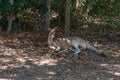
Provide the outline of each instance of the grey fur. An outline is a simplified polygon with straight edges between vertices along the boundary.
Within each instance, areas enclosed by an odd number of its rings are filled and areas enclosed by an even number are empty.
[[[48,43],[50,48],[54,49],[56,51],[60,51],[62,47],[64,49],[69,49],[73,51],[75,51],[73,52],[77,54],[81,52],[81,49],[78,47],[84,48],[82,49],[87,49],[93,51],[95,53],[99,53],[100,56],[107,57],[105,55],[101,53],[101,51],[96,48],[95,47],[91,45],[87,42],[86,41],[81,39],[80,37],[73,37],[59,38],[55,39],[55,34],[56,28],[54,29],[52,29],[49,34],[48,39]],[[69,40],[70,41],[68,45],[67,40]],[[64,45],[67,47],[62,46]],[[72,47],[74,48],[71,48]]]

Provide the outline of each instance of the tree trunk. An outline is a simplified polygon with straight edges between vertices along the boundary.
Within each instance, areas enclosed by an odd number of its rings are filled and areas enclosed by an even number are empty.
[[[65,32],[66,36],[68,36],[70,32],[69,33],[70,21],[70,0],[66,0],[66,5],[65,18]]]
[[[47,0],[47,8],[46,19],[45,30],[47,30],[48,31],[50,27],[50,14],[51,8],[50,10],[51,6],[51,0]]]
[[[7,33],[10,33],[12,29],[13,18],[13,14],[11,13],[8,19],[8,22]]]
[[[8,18],[8,22],[7,33],[10,33],[12,29],[13,19],[13,12],[11,10],[9,17]],[[14,0],[10,0],[10,4],[13,5],[14,4]]]

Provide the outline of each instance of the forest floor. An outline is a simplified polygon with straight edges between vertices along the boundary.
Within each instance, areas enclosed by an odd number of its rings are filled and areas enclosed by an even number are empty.
[[[48,33],[41,32],[37,33],[32,33],[26,32],[12,35],[12,36],[5,35],[1,34],[0,39],[0,80],[120,80],[120,32],[111,30],[112,31],[107,30],[110,32],[105,31],[101,32],[87,31],[82,31],[82,32],[78,30],[79,31],[72,31],[73,36],[74,35],[79,36],[86,40],[89,40],[91,44],[95,46],[99,49],[103,50],[108,57],[109,58],[105,58],[97,55],[87,50],[83,50],[80,54],[70,54],[69,51],[65,51],[57,53],[54,52],[48,48],[47,43],[47,39]],[[60,32],[59,31],[59,35],[62,36]]]

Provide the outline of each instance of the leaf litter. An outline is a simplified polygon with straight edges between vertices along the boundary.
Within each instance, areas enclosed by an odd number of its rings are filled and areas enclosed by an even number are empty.
[[[108,56],[112,56],[112,59],[111,57],[107,58],[103,58],[92,53],[92,52],[85,50],[82,51],[82,53],[76,55],[71,53],[68,51],[63,51],[58,53],[53,51],[49,49],[47,43],[47,39],[48,33],[43,32],[35,34],[36,33],[22,33],[15,35],[8,36],[4,36],[4,38],[0,38],[0,79],[7,80],[55,80],[119,80],[120,78],[120,48],[119,37],[116,36],[119,34],[110,35],[113,33],[108,33],[103,35],[100,33],[101,34],[95,33],[94,32],[91,34],[96,36],[91,36],[88,31],[82,36],[78,34],[74,34],[74,31],[72,34],[80,36],[85,40],[89,40],[91,44],[95,45],[98,49],[100,49],[104,50],[105,54]],[[84,32],[79,32],[79,33],[83,33]]]

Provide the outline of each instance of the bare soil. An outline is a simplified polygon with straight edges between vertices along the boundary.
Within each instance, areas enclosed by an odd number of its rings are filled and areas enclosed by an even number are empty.
[[[119,32],[115,31],[111,32],[101,32],[103,33],[93,32],[91,35],[90,31],[88,32],[82,32],[76,31],[76,34],[73,35],[79,36],[86,40],[89,40],[91,44],[104,51],[104,53],[109,57],[107,58],[106,58],[99,56],[94,53],[87,50],[83,50],[82,53],[78,54],[72,54],[71,52],[67,51],[62,51],[58,53],[55,52],[49,49],[47,43],[47,39],[48,33],[42,32],[39,33],[39,36],[38,34],[24,33],[15,34],[11,36],[6,35],[6,36],[1,35],[0,42],[0,80],[120,80],[120,39]]]

